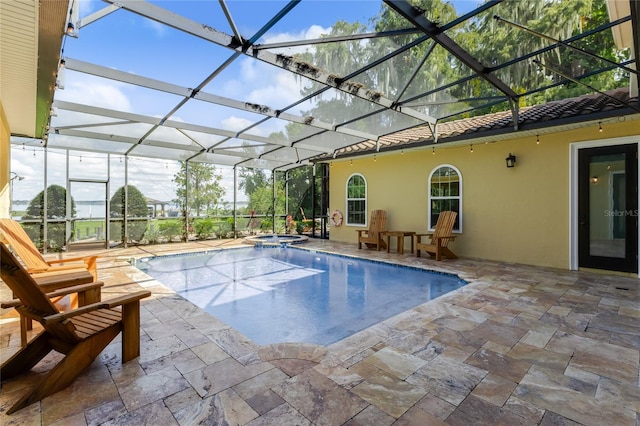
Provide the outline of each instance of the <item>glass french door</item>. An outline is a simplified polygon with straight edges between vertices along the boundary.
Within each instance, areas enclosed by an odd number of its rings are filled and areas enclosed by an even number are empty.
[[[578,153],[578,213],[579,217],[578,244],[579,266],[584,267],[626,272],[638,272],[638,171],[637,144],[618,145],[580,149]]]

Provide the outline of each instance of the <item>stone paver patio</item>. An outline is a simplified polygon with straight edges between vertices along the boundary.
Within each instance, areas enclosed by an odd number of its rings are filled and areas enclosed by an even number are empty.
[[[312,239],[304,247],[376,259],[456,273],[470,285],[396,316],[326,348],[308,344],[279,344],[261,347],[128,264],[128,258],[236,246],[241,242],[228,240],[170,244],[104,251],[99,263],[99,278],[105,282],[104,299],[144,287],[154,293],[141,304],[141,357],[124,365],[120,364],[120,344],[117,338],[73,385],[8,417],[4,412],[58,355],[50,355],[29,374],[3,382],[0,397],[1,425],[179,425],[212,424],[245,425],[405,425],[535,424],[640,425],[640,282],[636,278],[464,259],[438,262],[405,254],[357,250],[356,246]],[[0,324],[2,361],[8,358],[19,346],[18,320],[5,310]],[[0,298],[10,298],[6,286],[0,283]]]

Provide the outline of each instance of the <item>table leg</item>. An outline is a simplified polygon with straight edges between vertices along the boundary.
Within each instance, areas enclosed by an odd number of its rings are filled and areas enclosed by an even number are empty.
[[[389,235],[385,235],[387,240],[387,253],[391,252],[390,251],[390,244],[391,236]]]
[[[403,254],[404,242],[404,235],[398,235],[397,238],[397,251],[399,254]]]

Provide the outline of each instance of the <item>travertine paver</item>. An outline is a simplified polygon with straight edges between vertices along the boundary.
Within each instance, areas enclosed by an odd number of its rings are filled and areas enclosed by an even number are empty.
[[[525,376],[514,392],[515,396],[543,408],[583,424],[596,425],[610,424],[615,425],[635,425],[635,414],[630,410],[618,411],[615,406],[609,405],[602,401],[598,401],[595,397],[596,388],[591,384],[573,379],[560,374],[553,370],[533,365],[529,373]]]
[[[381,372],[368,378],[351,390],[356,394],[373,405],[379,408],[388,414],[396,418],[401,416],[427,393],[425,387],[409,383],[385,372]]]
[[[309,420],[315,424],[322,425],[329,425],[342,424],[366,408],[368,404],[357,395],[341,387],[329,379],[314,370],[308,370],[303,373],[290,379],[283,383],[274,387],[274,391]]]
[[[121,365],[119,337],[107,347],[90,368],[69,387],[10,416],[0,414],[1,425],[52,424],[107,425],[154,424],[161,425],[224,424],[253,425],[337,425],[538,424],[637,425],[640,418],[640,284],[637,278],[558,270],[469,259],[437,262],[416,256],[356,249],[355,245],[311,240],[306,247],[455,273],[470,283],[457,291],[407,311],[330,346],[291,343],[260,346],[126,263],[127,258],[235,246],[241,241],[207,241],[111,250],[100,253],[99,276],[106,281],[105,298],[148,287],[154,295],[141,303],[141,357]],[[0,356],[4,361],[16,350],[19,340],[17,319],[6,309],[0,322]],[[0,410],[5,411],[38,377],[34,373],[2,382]],[[53,353],[33,369],[36,373],[48,370],[60,355]],[[0,299],[10,298],[6,286],[0,283]]]
[[[489,373],[482,381],[472,392],[472,395],[491,403],[499,407],[502,407],[514,390],[517,384],[496,374]]]
[[[421,367],[427,363],[427,361],[396,349],[392,347],[385,347],[363,360],[363,362],[367,362],[402,380],[405,379]]]

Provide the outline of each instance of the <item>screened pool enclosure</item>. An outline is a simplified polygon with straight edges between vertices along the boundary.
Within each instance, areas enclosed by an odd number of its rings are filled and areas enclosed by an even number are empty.
[[[2,104],[10,130],[10,213],[45,251],[87,243],[107,246],[198,238],[224,238],[256,233],[302,233],[321,238],[329,237],[329,181],[332,162],[391,150],[422,149],[465,143],[482,135],[442,135],[440,124],[507,110],[513,117],[509,133],[530,131],[518,121],[520,108],[556,100],[627,87],[637,100],[639,41],[640,2],[624,0],[506,1],[254,1],[75,1],[2,2]],[[422,128],[426,134],[410,145],[387,143],[399,131]],[[639,113],[637,104],[614,98],[627,113]],[[588,120],[587,115],[572,117],[573,121]],[[365,142],[371,149],[354,149]]]

